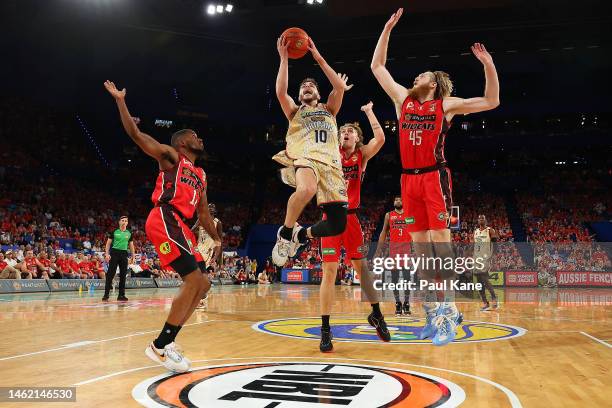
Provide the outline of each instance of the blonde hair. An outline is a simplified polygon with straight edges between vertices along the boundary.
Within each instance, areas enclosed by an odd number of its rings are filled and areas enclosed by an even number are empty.
[[[354,128],[358,135],[358,141],[357,139],[356,147],[357,149],[363,146],[363,132],[361,128],[360,127],[359,122],[354,122],[352,123],[347,123],[343,125],[339,128],[338,137],[340,140],[341,136],[341,132],[343,128],[347,128],[349,127]]]
[[[450,75],[443,71],[432,71],[433,79],[437,84],[437,86],[434,95],[434,99],[441,99],[450,96],[453,90],[453,84],[449,76]]]

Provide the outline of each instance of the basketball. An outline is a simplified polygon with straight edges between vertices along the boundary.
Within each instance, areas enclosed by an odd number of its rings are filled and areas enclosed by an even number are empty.
[[[299,28],[294,27],[286,29],[282,34],[281,37],[285,37],[288,42],[288,57],[292,59],[298,59],[304,56],[308,51],[308,43],[309,37],[305,31]]]

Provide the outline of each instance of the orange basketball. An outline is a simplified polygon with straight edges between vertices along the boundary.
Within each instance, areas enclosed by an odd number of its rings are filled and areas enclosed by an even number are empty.
[[[281,36],[283,36],[287,39],[288,43],[288,57],[292,59],[298,59],[304,56],[308,51],[308,41],[309,37],[305,31],[299,28],[293,27],[284,31]]]

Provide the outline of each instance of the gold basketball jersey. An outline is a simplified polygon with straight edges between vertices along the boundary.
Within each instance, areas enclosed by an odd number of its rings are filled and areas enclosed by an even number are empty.
[[[338,169],[342,168],[339,151],[338,130],[335,117],[327,110],[323,104],[319,104],[315,107],[311,107],[307,105],[302,105],[289,123],[286,139],[287,144],[286,148],[287,154],[291,159],[299,159],[303,158],[313,160],[327,164]]]
[[[492,246],[490,234],[490,227],[487,227],[483,230],[477,227],[474,233],[474,252],[475,256],[485,257],[485,254],[488,258],[492,252]]]

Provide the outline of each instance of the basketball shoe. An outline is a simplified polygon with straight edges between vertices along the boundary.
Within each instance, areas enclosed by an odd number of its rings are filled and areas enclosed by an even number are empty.
[[[388,329],[385,321],[383,316],[376,317],[372,312],[367,319],[369,324],[375,328],[378,336],[381,340],[388,343],[391,339],[390,333]]]
[[[437,346],[445,345],[453,341],[456,335],[456,328],[463,320],[463,315],[457,311],[456,307],[446,304],[439,307],[436,317],[433,319],[433,323],[436,328],[436,332],[433,338],[432,343]]]
[[[322,328],[321,327],[321,332],[320,351],[325,353],[330,352],[333,350],[333,344],[332,342],[333,336],[331,332],[331,329],[326,330]]]
[[[152,341],[145,350],[145,355],[155,362],[161,365],[167,369],[174,372],[187,372],[191,367],[191,361],[184,357],[182,352],[173,342],[165,346],[164,349],[157,349]]]

